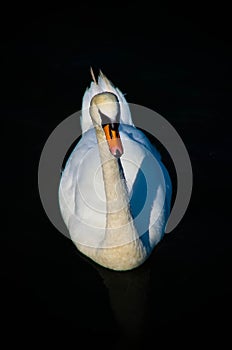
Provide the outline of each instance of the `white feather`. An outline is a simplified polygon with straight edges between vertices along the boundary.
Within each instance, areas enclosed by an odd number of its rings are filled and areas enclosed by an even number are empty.
[[[101,73],[97,83],[93,82],[86,91],[83,98],[81,123],[82,129],[82,137],[71,154],[62,175],[59,190],[59,199],[61,212],[65,223],[69,230],[72,239],[80,250],[97,262],[102,261],[102,265],[116,269],[125,269],[132,268],[148,257],[154,247],[163,237],[166,224],[169,215],[172,190],[171,181],[168,173],[161,160],[160,154],[143,133],[135,127],[132,121],[129,107],[122,93]],[[96,134],[89,112],[90,101],[95,95],[105,91],[116,94],[120,104],[121,113],[120,136],[122,141],[124,152],[120,159],[123,167],[129,195],[131,202],[131,210],[134,217],[134,222],[144,248],[137,246],[138,256],[134,255],[127,263],[125,256],[115,254],[117,258],[122,260],[124,264],[105,262],[105,257],[101,259],[99,254],[105,252],[101,245],[104,238],[106,227],[106,200],[103,176],[101,169],[101,162]],[[129,242],[127,235],[125,239],[121,241],[121,245],[127,247]]]

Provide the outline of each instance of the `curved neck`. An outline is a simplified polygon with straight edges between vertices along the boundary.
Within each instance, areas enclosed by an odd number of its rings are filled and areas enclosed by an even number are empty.
[[[95,125],[96,135],[97,137],[101,162],[104,185],[106,198],[106,208],[107,212],[106,221],[106,232],[108,236],[117,235],[119,241],[120,236],[124,234],[121,240],[133,239],[137,236],[137,232],[134,225],[132,215],[130,210],[129,201],[129,197],[125,178],[123,170],[120,159],[115,158],[111,153],[108,146],[105,136],[105,134],[101,127]],[[124,231],[121,227],[126,225],[126,229]],[[125,231],[127,236],[129,236],[125,238]]]

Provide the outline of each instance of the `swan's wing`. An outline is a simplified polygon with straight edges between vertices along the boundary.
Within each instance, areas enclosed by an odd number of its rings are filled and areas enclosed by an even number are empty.
[[[168,172],[165,166],[162,161],[161,156],[159,152],[156,148],[149,140],[143,132],[136,128],[129,125],[123,124],[121,125],[120,126],[120,135],[124,134],[125,136],[122,136],[122,138],[126,136],[126,137],[132,139],[143,146],[149,151],[150,151],[155,158],[159,163],[163,171],[168,193],[168,201],[170,201],[170,199],[172,191],[172,185],[170,177]]]
[[[125,170],[128,179],[132,179],[133,187],[132,206],[134,206],[134,211],[136,215],[142,210],[144,205],[146,205],[146,209],[143,213],[143,220],[138,221],[138,225],[147,227],[149,226],[150,243],[153,245],[157,244],[164,232],[166,223],[170,213],[172,190],[172,183],[168,172],[162,161],[160,154],[156,148],[149,140],[143,132],[135,128],[128,125],[121,125],[120,133],[123,145],[124,143],[129,140],[129,144],[133,139],[133,151],[129,149],[127,151],[132,160],[139,163],[139,169],[133,173],[131,166],[127,166],[127,162],[125,160],[124,163]],[[139,145],[138,149],[136,152],[135,144]],[[147,213],[149,213],[149,225],[147,222],[148,218]],[[147,186],[151,186],[146,191],[144,190]],[[141,174],[142,172],[145,176],[145,180]],[[122,161],[123,163],[124,156],[122,156]]]
[[[154,145],[151,144],[151,143],[144,133],[135,127],[132,126],[125,123],[121,123],[119,128],[120,134],[124,134],[125,135],[131,139],[145,147],[151,152],[155,158],[159,160],[161,159],[161,155],[160,154]]]
[[[106,205],[104,187],[102,175],[100,159],[95,130],[92,128],[85,133],[80,140],[71,154],[68,160],[62,175],[59,188],[59,203],[63,219],[70,233],[71,238],[76,242],[90,246],[96,247],[104,237],[106,222]]]

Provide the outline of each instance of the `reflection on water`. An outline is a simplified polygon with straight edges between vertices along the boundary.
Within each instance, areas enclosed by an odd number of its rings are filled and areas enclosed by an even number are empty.
[[[146,337],[147,324],[148,320],[150,285],[150,266],[149,262],[145,262],[142,266],[130,271],[119,272],[110,270],[100,266],[89,260],[87,261],[96,269],[103,280],[103,282],[107,289],[111,308],[121,333],[118,338],[117,346],[123,347],[134,346],[132,347],[138,346],[144,337]]]

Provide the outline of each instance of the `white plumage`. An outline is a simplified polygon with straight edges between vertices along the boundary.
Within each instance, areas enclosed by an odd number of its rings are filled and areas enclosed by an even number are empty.
[[[82,131],[82,137],[69,158],[62,174],[59,190],[59,199],[62,216],[74,243],[80,251],[96,262],[111,269],[120,270],[128,270],[140,265],[148,258],[153,249],[164,235],[165,226],[169,215],[172,188],[169,175],[161,160],[160,155],[144,134],[133,125],[129,107],[122,93],[101,73],[98,78],[98,82],[94,81],[86,91],[83,98],[81,123]],[[99,121],[101,112],[106,111],[111,122],[115,122],[112,110],[114,106],[111,100],[109,102],[106,92],[112,93],[113,99],[116,95],[120,113],[120,122],[119,131],[124,153],[118,158],[114,157],[110,151],[102,126]],[[97,111],[91,110],[91,101],[96,101]],[[105,99],[104,105],[99,102],[99,96]]]

